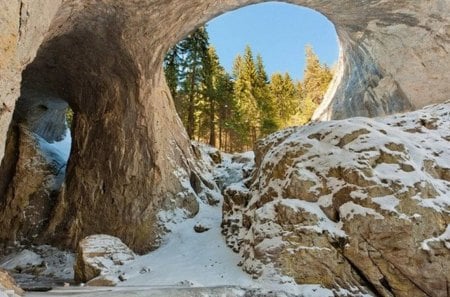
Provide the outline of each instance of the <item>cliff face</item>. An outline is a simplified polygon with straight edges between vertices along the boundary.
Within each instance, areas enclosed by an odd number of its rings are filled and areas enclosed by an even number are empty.
[[[33,98],[39,101],[51,96],[66,101],[76,113],[73,128],[73,144],[64,187],[55,202],[43,234],[45,238],[73,247],[80,238],[93,233],[108,233],[119,237],[136,251],[145,251],[157,245],[160,229],[157,223],[157,211],[164,208],[183,207],[189,216],[195,214],[197,206],[189,185],[181,180],[196,180],[197,170],[188,139],[178,118],[162,70],[162,59],[169,48],[197,26],[224,12],[261,1],[165,0],[119,1],[61,0],[17,1],[0,0],[0,157],[4,161],[0,172],[3,181],[13,181],[19,152],[18,141],[6,142],[9,126],[13,130],[16,124],[12,119],[16,101],[24,90],[33,90]],[[449,5],[447,0],[437,0],[432,2],[347,0],[343,1],[296,0],[288,2],[306,6],[320,11],[335,24],[342,47],[339,74],[324,103],[316,113],[315,119],[343,118],[356,115],[373,116],[417,108],[433,102],[445,101],[450,87],[450,75],[448,71],[450,44]],[[10,202],[5,194],[11,185],[1,186],[0,206],[4,211]],[[33,124],[27,128],[45,138]],[[21,226],[20,216],[13,216]],[[13,240],[12,234],[2,240]]]
[[[375,119],[361,118],[315,123],[302,127],[296,127],[277,132],[258,142],[255,151],[255,170],[246,184],[236,183],[225,189],[223,226],[228,245],[240,253],[244,270],[258,277],[266,274],[271,268],[291,277],[299,284],[315,283],[337,290],[344,288],[351,292],[351,296],[370,291],[377,296],[448,296],[450,264],[450,175],[449,126],[450,102],[427,107],[415,112]]]

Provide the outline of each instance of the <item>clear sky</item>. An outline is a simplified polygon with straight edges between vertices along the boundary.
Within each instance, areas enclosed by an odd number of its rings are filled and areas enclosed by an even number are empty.
[[[289,72],[294,79],[302,79],[305,61],[304,50],[306,44],[311,44],[321,60],[331,66],[337,62],[338,54],[338,43],[336,34],[333,24],[320,13],[310,9],[295,5],[277,2],[266,3],[248,6],[222,15],[209,22],[207,28],[210,38],[210,43],[216,48],[221,64],[231,73],[233,61],[238,54],[242,54],[247,44],[251,46],[254,52],[261,54],[269,76],[275,72]]]

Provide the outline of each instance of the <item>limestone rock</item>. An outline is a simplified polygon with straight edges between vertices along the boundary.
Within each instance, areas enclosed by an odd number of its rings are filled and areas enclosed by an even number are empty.
[[[114,285],[114,280],[104,277],[105,274],[116,272],[122,265],[135,259],[135,255],[120,239],[107,235],[91,235],[80,241],[77,251],[76,261],[74,267],[76,281],[86,282],[90,285],[95,286],[105,286]]]
[[[226,239],[241,253],[243,269],[258,277],[272,266],[278,272],[291,277],[298,283],[318,283],[333,289],[345,288],[356,295],[362,292],[383,296],[447,296],[450,271],[450,183],[447,175],[450,169],[449,133],[450,129],[450,102],[410,113],[377,119],[358,118],[312,124],[308,126],[288,129],[271,135],[257,144],[256,167],[250,188],[240,190],[253,198],[246,204],[236,197],[235,191],[225,190],[229,197],[224,205],[224,222]],[[233,229],[238,231],[234,232],[229,228],[230,222],[235,222]]]
[[[17,295],[22,296],[24,293],[24,291],[16,285],[16,283],[12,277],[8,274],[8,272],[0,268],[0,293],[1,295],[2,291],[7,292],[7,290],[10,290]],[[9,296],[11,295],[6,295]]]
[[[3,198],[3,206],[0,210],[0,240],[4,244],[19,241],[25,243],[29,243],[33,240],[39,239],[39,236],[46,227],[51,217],[51,213],[56,202],[56,198],[64,178],[66,161],[57,156],[51,156],[44,150],[47,142],[36,134],[28,130],[28,127],[22,125],[17,128],[17,143],[19,154],[14,166],[15,175],[8,185],[8,189]]]
[[[118,282],[116,278],[109,276],[105,276],[101,275],[99,276],[94,278],[90,280],[86,283],[88,286],[101,287],[112,287],[116,286]]]
[[[44,240],[75,249],[79,240],[90,234],[107,233],[121,238],[136,251],[144,252],[157,247],[163,231],[158,221],[160,209],[186,205],[191,216],[195,214],[196,202],[188,184],[179,181],[189,180],[192,173],[198,175],[190,143],[178,117],[162,69],[163,57],[169,48],[198,26],[220,14],[250,4],[265,2],[257,0],[127,1],[50,0],[20,1],[0,0],[0,158],[19,155],[18,147],[5,141],[20,90],[33,90],[39,95],[59,98],[67,102],[75,112],[73,148],[62,193],[58,197]],[[445,0],[427,1],[293,0],[288,2],[306,6],[321,12],[335,24],[342,49],[338,75],[315,118],[343,118],[356,115],[373,116],[417,108],[426,104],[445,101],[450,87],[449,58],[449,3]],[[1,181],[12,181],[15,172],[6,164],[7,170],[1,170]],[[2,195],[0,203],[3,210],[7,203]],[[218,200],[205,194],[212,204]],[[186,203],[178,203],[180,197]]]

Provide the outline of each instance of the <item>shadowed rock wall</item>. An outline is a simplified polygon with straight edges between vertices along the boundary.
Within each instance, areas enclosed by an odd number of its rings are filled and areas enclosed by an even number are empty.
[[[176,113],[162,70],[162,60],[167,50],[197,26],[224,12],[261,1],[165,0],[102,1],[84,0],[60,0],[18,1],[0,0],[0,159],[4,154],[8,129],[20,90],[23,69],[22,86],[67,100],[75,113],[72,152],[64,188],[58,199],[44,237],[73,247],[80,238],[93,233],[108,233],[119,237],[136,251],[144,251],[156,246],[160,232],[157,222],[157,211],[167,204],[184,205],[190,215],[195,214],[195,202],[179,200],[176,195],[188,189],[180,182],[179,172],[188,177],[195,166],[189,142]],[[288,2],[303,5],[320,11],[335,24],[342,47],[339,75],[315,118],[342,118],[359,115],[372,116],[412,109],[431,103],[446,101],[450,83],[449,64],[450,34],[448,1],[370,1],[348,0],[339,1],[297,0]],[[1,177],[10,180],[10,170]],[[0,196],[0,207],[6,203]],[[13,144],[10,153],[15,153]]]

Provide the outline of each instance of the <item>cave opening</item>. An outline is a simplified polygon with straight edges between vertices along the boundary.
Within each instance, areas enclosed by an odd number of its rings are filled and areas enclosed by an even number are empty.
[[[27,87],[26,80],[22,86],[20,96],[16,103],[8,133],[7,146],[8,153],[3,159],[0,171],[3,177],[0,187],[2,200],[2,224],[9,224],[10,228],[1,233],[1,239],[9,238],[3,242],[6,246],[15,242],[27,245],[32,244],[35,238],[39,236],[47,226],[66,176],[66,170],[71,148],[71,141],[72,137],[67,115],[73,116],[73,112],[65,100],[48,92]]]
[[[246,6],[219,16],[199,27],[169,49],[164,60],[165,77],[177,111],[190,139],[215,147],[226,152],[235,152],[251,150],[256,141],[270,134],[288,127],[304,125],[311,121],[315,111],[325,99],[327,90],[334,88],[332,82],[334,77],[342,74],[342,64],[337,62],[340,51],[335,27],[326,17],[317,11],[298,5],[274,1]]]

